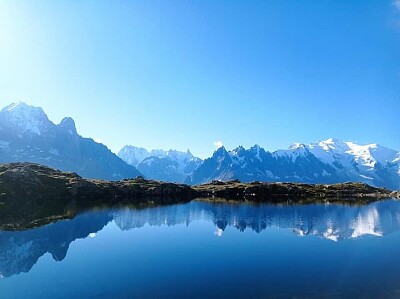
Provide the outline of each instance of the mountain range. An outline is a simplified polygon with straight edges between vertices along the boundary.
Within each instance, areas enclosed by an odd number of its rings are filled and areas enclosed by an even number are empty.
[[[174,182],[182,182],[198,168],[203,162],[200,158],[193,156],[189,149],[185,152],[173,150],[166,151],[162,150],[155,150],[147,151],[146,149],[127,145],[119,151],[118,156],[131,165],[136,166],[139,171],[146,177],[159,180]]]
[[[0,111],[0,163],[5,162],[19,162],[24,161],[38,163],[62,170],[75,172],[84,177],[91,178],[112,180],[116,180],[135,177],[141,174],[136,168],[126,163],[111,151],[104,145],[96,142],[93,139],[81,137],[77,132],[73,118],[66,117],[57,125],[50,121],[42,108],[30,106],[21,102],[9,105]]]
[[[42,109],[20,102],[9,105],[0,111],[0,162],[13,162],[22,161],[39,163],[65,171],[75,171],[83,177],[114,180],[135,177],[142,174],[147,178],[159,180],[192,184],[201,184],[216,180],[226,181],[236,179],[244,182],[259,181],[276,182],[339,183],[348,181],[363,182],[373,186],[400,190],[400,152],[377,144],[360,145],[353,142],[332,138],[309,144],[295,143],[286,150],[268,151],[257,145],[247,149],[241,146],[231,150],[220,147],[208,158],[204,160],[194,156],[189,150],[185,152],[173,150],[147,150],[143,148],[127,145],[118,152],[118,157],[105,146],[89,138],[84,138],[77,133],[73,119],[66,117],[57,125],[50,121]]]
[[[206,159],[203,163],[185,182],[191,184],[199,184],[214,180],[220,180],[224,181],[238,179],[244,182],[256,181],[281,182],[324,183],[329,184],[350,181],[363,182],[373,186],[400,189],[400,153],[396,151],[376,144],[358,145],[352,142],[345,142],[338,139],[332,138],[307,145],[298,143],[294,144],[287,150],[280,150],[273,152],[269,152],[257,145],[247,149],[240,146],[229,152],[223,146],[215,151],[212,157]]]

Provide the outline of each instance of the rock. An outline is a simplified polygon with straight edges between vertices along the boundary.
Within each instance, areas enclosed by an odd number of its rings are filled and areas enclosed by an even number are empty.
[[[329,185],[293,183],[268,183],[262,182],[242,183],[238,180],[226,182],[214,181],[208,184],[191,187],[187,185],[150,180],[139,177],[117,181],[108,181],[84,179],[75,173],[64,172],[37,164],[27,163],[0,164],[0,205],[15,201],[16,197],[26,200],[40,199],[46,201],[64,200],[68,201],[75,200],[79,203],[85,201],[101,203],[106,202],[116,203],[120,202],[137,203],[170,203],[187,202],[195,198],[204,197],[216,197],[228,199],[269,202],[286,201],[302,202],[328,198],[331,199],[367,201],[400,196],[398,191],[392,192],[382,188],[375,188],[363,183],[345,183]]]
[[[0,165],[0,187],[1,201],[5,203],[16,198],[31,197],[49,200],[56,200],[60,198],[67,198],[81,201],[86,200],[95,200],[100,202],[109,201],[115,202],[116,200],[133,202],[134,203],[147,202],[146,197],[171,197],[172,201],[179,202],[191,200],[194,196],[195,191],[188,186],[180,184],[173,184],[150,180],[146,180],[142,177],[138,177],[134,179],[127,179],[120,181],[112,181],[90,180],[81,177],[74,173],[70,173],[58,171],[45,166],[29,163],[12,163]]]
[[[265,183],[261,182],[243,183],[237,180],[228,182],[215,181],[209,184],[191,187],[187,185],[148,180],[140,177],[118,181],[86,180],[75,173],[59,171],[42,165],[28,163],[0,164],[0,229],[7,230],[16,230],[40,226],[57,220],[72,218],[78,211],[99,206],[110,206],[124,204],[139,206],[147,205],[172,204],[190,201],[197,198],[205,198],[205,200],[233,200],[238,201],[307,203],[324,201],[362,204],[385,198],[400,198],[400,192],[377,188],[361,183],[349,183],[329,185],[318,185],[294,183]]]
[[[242,183],[236,180],[234,181],[205,184],[193,187],[198,193],[199,197],[215,197],[234,200],[240,200],[266,202],[272,202],[291,201],[295,202],[316,201],[320,201],[324,199],[346,201],[354,201],[354,200],[367,202],[379,199],[397,197],[398,192],[392,192],[386,189],[372,187],[363,183],[344,183],[328,185],[316,184],[288,183],[270,183],[262,182]]]

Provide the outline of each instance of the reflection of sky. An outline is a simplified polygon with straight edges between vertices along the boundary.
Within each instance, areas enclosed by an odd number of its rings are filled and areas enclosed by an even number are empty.
[[[115,210],[91,212],[79,215],[71,220],[61,221],[36,229],[19,232],[0,232],[0,273],[7,278],[0,280],[0,289],[6,298],[24,298],[81,297],[143,297],[143,293],[151,297],[194,297],[205,298],[212,289],[213,297],[262,297],[268,294],[284,297],[306,296],[311,292],[329,296],[340,294],[352,294],[357,297],[378,296],[382,290],[395,290],[398,285],[400,266],[399,201],[386,201],[360,207],[329,205],[285,206],[261,205],[218,205],[201,202],[139,210]],[[380,233],[385,237],[357,238]],[[369,293],[350,293],[366,289]],[[324,239],[334,240],[340,242],[328,242]]]
[[[202,220],[213,222],[216,226],[215,234],[221,236],[226,227],[233,227],[241,231],[248,229],[260,232],[272,226],[291,230],[299,236],[313,235],[336,241],[343,239],[359,238],[366,235],[379,236],[400,228],[400,203],[396,201],[385,201],[363,206],[346,206],[329,204],[325,205],[294,205],[290,206],[276,205],[241,205],[213,204],[202,202],[195,202],[184,205],[179,205],[168,207],[157,207],[152,209],[138,210],[121,210],[114,213],[114,222],[123,230],[127,230],[141,227],[145,225],[174,225],[180,223],[188,225],[192,222]]]

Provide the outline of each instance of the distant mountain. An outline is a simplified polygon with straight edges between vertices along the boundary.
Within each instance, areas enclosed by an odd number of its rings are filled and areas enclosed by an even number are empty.
[[[147,151],[146,149],[133,146],[126,146],[119,151],[118,156],[122,158],[126,162],[131,165],[136,166],[138,170],[148,178],[165,181],[176,182],[182,182],[198,168],[201,164],[202,160],[192,155],[190,151],[184,152],[173,150],[166,151],[160,150],[155,150]]]
[[[211,158],[204,160],[204,162],[193,174],[186,182],[192,184],[199,184],[208,182],[214,180],[219,180],[224,181],[238,179],[243,182],[259,181],[274,182],[280,181],[289,182],[326,183],[331,183],[336,181],[336,177],[333,176],[334,169],[318,160],[315,156],[309,153],[307,149],[298,149],[290,152],[292,156],[279,156],[275,153],[271,153],[256,145],[247,150],[240,146],[228,152],[223,146],[216,150]]]
[[[362,145],[331,138],[327,140],[307,145],[298,143],[293,145],[287,150],[279,150],[271,153],[266,151],[257,145],[249,149],[245,149],[241,146],[229,152],[223,146],[215,151],[212,157],[207,159],[185,182],[191,184],[199,184],[209,182],[213,180],[220,180],[224,181],[236,179],[246,182],[260,180],[258,181],[278,182],[276,181],[291,182],[318,183],[337,183],[349,181],[362,182],[379,187],[385,187],[391,189],[400,189],[400,153],[396,151],[376,144]]]
[[[145,159],[149,157],[155,157],[162,158],[167,156],[168,152],[169,151],[159,150],[155,149],[155,150],[148,151],[147,149],[130,145],[126,145],[118,152],[118,156],[122,159],[127,163],[131,165],[136,167],[139,164]]]
[[[0,111],[0,163],[9,162],[31,162],[38,163],[65,171],[73,171],[84,177],[89,178],[116,180],[124,178],[131,178],[140,175],[136,168],[126,163],[111,151],[104,145],[96,142],[92,139],[88,138],[84,138],[78,134],[73,119],[68,117],[64,118],[61,123],[57,125],[50,121],[42,108],[30,106],[22,102],[18,102],[10,105]]]
[[[361,145],[332,138],[323,141],[307,144],[295,143],[289,149],[269,152],[257,145],[247,149],[240,146],[230,151],[222,147],[215,151],[213,156],[203,161],[188,152],[153,150],[149,151],[143,148],[126,146],[116,155],[105,146],[89,138],[84,138],[77,133],[73,118],[66,117],[57,125],[50,121],[42,108],[31,106],[21,102],[9,105],[0,111],[0,162],[32,162],[42,164],[65,171],[73,171],[87,178],[114,180],[136,177],[141,173],[148,178],[159,180],[192,184],[199,184],[217,180],[225,181],[235,179],[245,182],[256,181],[276,182],[335,183],[350,181],[366,183],[373,186],[400,190],[400,152],[377,144]]]

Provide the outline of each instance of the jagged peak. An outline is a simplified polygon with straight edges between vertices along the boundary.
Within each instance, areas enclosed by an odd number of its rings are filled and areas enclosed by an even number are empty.
[[[242,153],[246,151],[244,147],[241,145],[232,150],[232,154],[235,155],[241,154]]]
[[[163,157],[175,155],[186,156],[194,157],[190,150],[188,148],[186,151],[182,151],[173,149],[166,150],[160,149],[155,149],[149,150],[143,147],[139,147],[132,145],[125,145],[118,153],[129,152],[135,153],[140,152],[146,154],[149,156]]]
[[[145,148],[141,147],[139,147],[131,145],[126,145],[120,150],[139,150],[148,151]]]
[[[214,151],[213,157],[215,155],[228,153],[225,147],[226,146],[222,146],[220,147]]]
[[[185,153],[174,149],[170,149],[166,152],[169,154],[172,154]]]
[[[193,158],[190,156],[185,152],[171,149],[167,151],[166,157],[173,160],[181,161]]]
[[[74,120],[70,117],[64,117],[58,126],[63,129],[67,131],[68,131],[69,134],[74,135],[72,134],[77,134],[76,128]]]
[[[167,156],[188,156],[190,155],[191,157],[191,154],[189,150],[187,151],[186,152],[172,149],[170,149],[169,151],[168,149]]]

